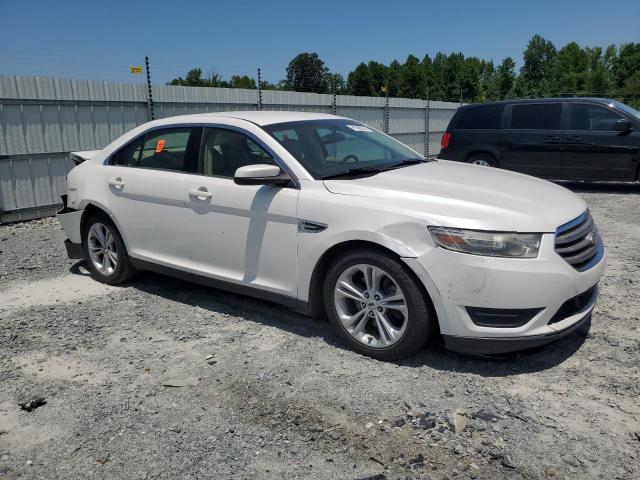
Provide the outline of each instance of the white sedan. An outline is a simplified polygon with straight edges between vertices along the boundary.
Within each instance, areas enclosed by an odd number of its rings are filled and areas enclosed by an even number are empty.
[[[124,282],[138,270],[150,270],[287,305],[305,314],[327,315],[337,335],[355,350],[379,359],[398,359],[414,353],[429,340],[441,334],[448,349],[488,354],[506,352],[546,344],[590,322],[604,265],[604,247],[584,201],[563,187],[531,177],[488,167],[426,159],[394,139],[355,120],[331,115],[310,113],[253,111],[179,116],[150,122],[135,128],[99,151],[72,153],[78,164],[69,174],[65,207],[58,216],[68,237],[66,244],[70,258],[84,258],[95,280],[112,284]]]

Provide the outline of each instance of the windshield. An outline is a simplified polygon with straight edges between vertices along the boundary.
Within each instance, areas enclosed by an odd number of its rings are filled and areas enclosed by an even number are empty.
[[[263,128],[277,140],[317,179],[353,174],[371,174],[388,169],[424,161],[422,157],[412,150],[390,137],[352,120],[332,119],[328,120],[302,121],[268,125]]]
[[[640,119],[640,111],[636,110],[633,108],[625,104],[618,101],[613,101],[612,103],[618,108],[626,113],[634,116],[639,119]]]

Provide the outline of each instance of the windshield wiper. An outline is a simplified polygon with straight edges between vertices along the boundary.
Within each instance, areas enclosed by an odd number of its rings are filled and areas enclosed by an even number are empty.
[[[406,166],[422,163],[425,163],[431,160],[415,158],[416,159],[406,159],[384,167],[359,167],[353,168],[340,172],[323,176],[320,179],[328,179],[363,174],[375,174],[386,171],[392,170]]]
[[[425,163],[429,161],[430,160],[416,158],[414,159],[406,159],[393,164],[388,166],[383,169],[385,171],[391,170],[402,167],[421,163]]]
[[[364,174],[376,174],[381,172],[386,169],[371,167],[358,167],[356,168],[352,168],[344,171],[322,176],[323,177],[319,177],[324,180],[326,179],[337,178],[345,176],[350,176]]]

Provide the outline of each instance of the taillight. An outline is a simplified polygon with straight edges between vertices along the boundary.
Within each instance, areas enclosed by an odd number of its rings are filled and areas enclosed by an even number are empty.
[[[444,148],[448,148],[451,140],[451,133],[449,132],[445,132],[442,137],[441,140],[441,147]]]

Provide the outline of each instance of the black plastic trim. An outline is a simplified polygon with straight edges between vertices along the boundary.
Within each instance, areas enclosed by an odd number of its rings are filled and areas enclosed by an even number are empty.
[[[543,310],[540,308],[518,309],[500,309],[473,307],[467,306],[466,310],[474,324],[485,327],[504,328],[515,328],[523,326],[527,323],[538,313]]]
[[[462,353],[481,355],[487,355],[509,353],[543,346],[556,341],[571,333],[585,325],[590,324],[591,318],[591,311],[580,320],[566,329],[546,335],[540,335],[517,337],[463,337],[448,335],[443,335],[445,347],[450,350]]]
[[[84,251],[81,243],[72,243],[69,239],[65,239],[64,243],[67,253],[69,259],[84,259]]]
[[[310,313],[308,302],[301,301],[296,298],[244,285],[241,285],[200,275],[138,259],[130,257],[130,259],[135,268],[140,270],[149,271],[191,282],[210,287],[234,293],[244,295],[279,304],[292,309],[302,314],[309,315]]]

